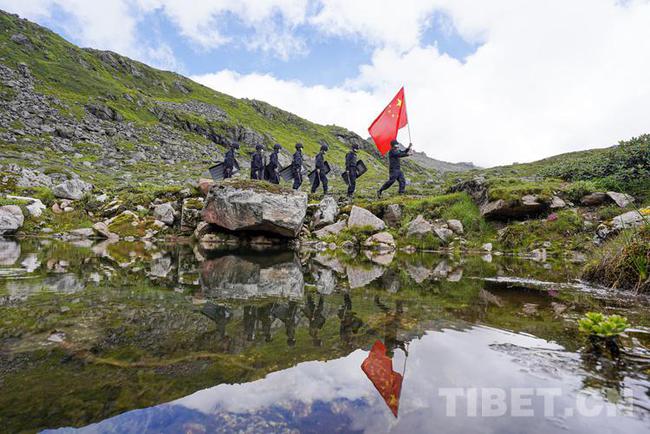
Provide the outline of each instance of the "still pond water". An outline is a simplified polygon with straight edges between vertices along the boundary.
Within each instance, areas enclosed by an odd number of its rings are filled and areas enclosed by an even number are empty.
[[[164,433],[261,432],[380,432],[539,433],[562,431],[578,433],[650,433],[650,301],[629,296],[616,298],[577,282],[578,267],[568,262],[539,262],[499,256],[449,256],[433,253],[372,257],[336,257],[287,251],[204,251],[190,244],[156,245],[137,242],[70,243],[42,240],[0,240],[0,432]],[[577,331],[577,319],[589,310],[624,314],[635,327],[624,337],[621,357],[612,357],[608,350],[594,351]]]

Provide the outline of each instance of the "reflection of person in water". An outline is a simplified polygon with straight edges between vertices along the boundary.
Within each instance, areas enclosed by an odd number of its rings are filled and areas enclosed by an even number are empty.
[[[257,310],[255,306],[244,306],[243,313],[243,322],[244,330],[246,337],[247,341],[253,341],[255,337],[256,313],[256,309]]]
[[[344,304],[338,309],[338,316],[341,322],[340,327],[340,337],[343,342],[349,345],[351,342],[352,335],[357,333],[363,324],[363,322],[357,317],[355,312],[352,311],[352,303],[349,293],[344,293]]]
[[[226,326],[232,316],[232,312],[227,306],[210,303],[206,303],[201,311],[201,313],[216,323],[216,327],[217,333],[226,351],[230,348],[231,338],[227,335]]]
[[[273,320],[272,313],[274,305],[273,303],[269,303],[265,305],[258,308],[257,313],[257,317],[260,321],[263,334],[264,334],[265,342],[269,342],[272,340],[271,331],[271,327]]]
[[[380,300],[379,296],[375,296],[374,301],[381,311],[386,314],[386,319],[384,323],[384,341],[387,356],[392,358],[394,354],[394,350],[397,348],[401,349],[408,356],[407,346],[405,341],[401,340],[397,338],[403,312],[403,300],[396,300],[395,310],[393,313],[390,308]]]
[[[274,306],[273,311],[274,316],[281,320],[284,323],[287,336],[287,344],[290,346],[294,346],[296,342],[295,336],[296,326],[299,319],[298,314],[298,304],[294,301],[290,301],[287,305],[283,304],[278,304]]]
[[[323,296],[320,294],[318,304],[316,307],[311,294],[308,294],[305,306],[302,310],[309,322],[309,335],[311,336],[314,346],[320,347],[322,345],[322,341],[318,335],[320,329],[324,326],[326,319],[323,314],[324,300]]]

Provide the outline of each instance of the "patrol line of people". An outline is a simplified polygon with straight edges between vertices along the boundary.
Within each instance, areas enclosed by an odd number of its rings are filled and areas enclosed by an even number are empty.
[[[275,184],[280,184],[280,167],[278,154],[281,148],[281,144],[275,143],[267,164],[264,157],[262,145],[256,145],[256,151],[252,154],[251,161],[250,178],[256,180],[266,180]],[[397,180],[399,187],[399,193],[404,194],[406,183],[404,175],[401,169],[400,159],[411,155],[411,143],[406,149],[402,150],[398,141],[393,139],[389,153],[389,178],[377,192],[377,196],[381,197],[382,193],[393,185]],[[311,192],[315,193],[321,184],[324,194],[328,193],[329,183],[327,175],[329,171],[329,165],[326,160],[326,154],[329,149],[328,144],[323,144],[315,158],[315,167],[311,183]],[[352,197],[356,189],[357,167],[359,161],[357,157],[358,145],[353,144],[345,159],[345,169],[348,186],[347,195]],[[303,182],[304,159],[302,150],[304,145],[297,142],[290,167],[294,190],[298,190]],[[236,159],[236,152],[241,146],[234,141],[226,153],[224,163],[224,179],[231,178],[238,167]]]

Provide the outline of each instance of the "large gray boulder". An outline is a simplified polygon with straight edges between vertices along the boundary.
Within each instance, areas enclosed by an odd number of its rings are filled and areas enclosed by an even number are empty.
[[[260,231],[279,235],[283,237],[296,238],[301,230],[307,209],[307,194],[300,192],[270,185],[266,183],[255,183],[236,180],[223,182],[212,187],[208,195],[202,214],[204,221],[232,231]]]
[[[384,222],[369,211],[363,208],[357,206],[353,206],[350,213],[347,224],[349,228],[372,228],[372,230],[379,231],[384,230],[386,226]]]
[[[0,235],[11,234],[15,232],[22,227],[24,221],[24,217],[22,211],[20,207],[15,205],[6,205],[0,207]]]
[[[519,219],[537,215],[547,209],[548,205],[535,195],[526,195],[517,200],[505,200],[501,199],[493,201],[481,206],[480,210],[483,217],[494,219]]]
[[[53,187],[52,191],[55,197],[63,199],[78,200],[82,198],[85,193],[92,190],[93,188],[92,184],[90,184],[80,179],[76,178],[64,182]]]
[[[636,227],[640,226],[645,223],[650,223],[650,214],[642,214],[643,210],[639,211],[635,210],[634,211],[630,211],[617,216],[612,219],[612,228],[615,230],[619,230]]]

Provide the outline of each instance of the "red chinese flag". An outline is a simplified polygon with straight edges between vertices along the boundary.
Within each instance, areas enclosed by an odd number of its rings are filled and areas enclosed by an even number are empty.
[[[392,359],[386,355],[386,348],[382,342],[377,340],[374,344],[368,356],[362,363],[361,368],[380,394],[395,417],[397,417],[402,383],[402,375],[393,371],[392,364]]]
[[[370,126],[368,130],[376,145],[381,154],[384,155],[390,150],[390,145],[391,141],[396,139],[398,130],[404,127],[408,122],[404,93],[404,88],[402,87],[394,98]]]

